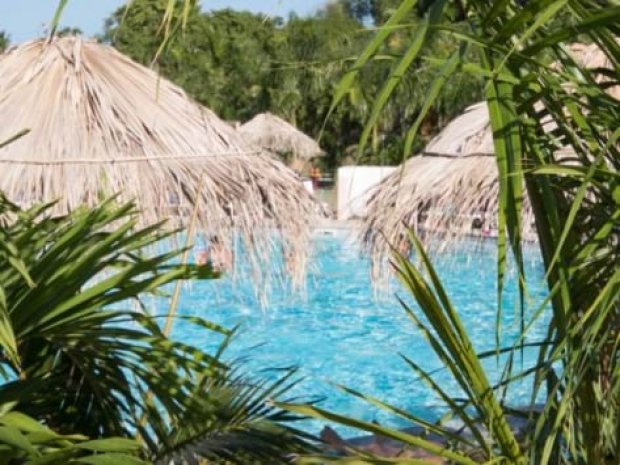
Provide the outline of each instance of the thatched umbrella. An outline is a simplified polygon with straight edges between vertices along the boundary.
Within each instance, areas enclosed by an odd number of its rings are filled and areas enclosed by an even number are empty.
[[[306,161],[310,159],[324,154],[317,142],[283,119],[268,112],[257,115],[239,127],[238,131],[247,142],[257,147],[265,149],[283,156],[291,156],[295,159],[300,159]]]
[[[498,210],[499,181],[487,106],[484,101],[470,107],[461,115],[453,120],[429,143],[421,154],[412,158],[380,183],[367,203],[368,216],[363,221],[362,240],[372,256],[374,269],[384,263],[390,252],[389,244],[399,244],[403,239],[404,230],[403,223],[413,226],[420,232],[431,232],[457,237],[473,235],[494,235]],[[527,197],[524,201],[523,223],[526,237],[533,237],[533,217]]]
[[[601,84],[609,83],[612,79],[610,77],[615,71],[611,61],[607,55],[594,43],[587,44],[579,43],[574,43],[568,46],[568,51],[579,64],[588,68],[592,71],[597,82]],[[620,85],[609,85],[606,90],[608,94],[620,101]],[[616,42],[620,45],[620,38],[616,38]],[[607,75],[602,71],[607,70]],[[618,81],[616,77],[615,81]]]
[[[402,167],[384,180],[376,189],[367,204],[368,214],[364,221],[362,231],[362,241],[370,252],[375,268],[384,263],[390,252],[388,244],[398,244],[402,239],[404,223],[415,227],[419,230],[443,233],[455,237],[471,235],[493,235],[498,211],[499,183],[492,134],[486,102],[481,102],[468,108],[463,114],[456,118],[427,145],[422,153],[406,162]],[[610,59],[594,44],[572,44],[567,48],[576,61],[597,73],[597,81],[604,82],[610,79],[604,73],[598,73],[601,69],[612,69]],[[529,201],[526,196],[523,200],[523,233],[525,238],[535,239],[534,218]],[[608,87],[607,92],[618,99],[620,86]],[[559,149],[559,156],[571,156],[570,148]],[[551,121],[543,125],[548,132],[554,129],[555,124]]]
[[[108,46],[75,38],[57,38],[49,42],[38,40],[16,47],[0,57],[0,142],[25,129],[31,130],[28,134],[0,150],[0,188],[11,199],[24,203],[59,199],[55,212],[65,212],[84,204],[95,204],[104,197],[119,192],[121,200],[134,199],[142,212],[141,220],[147,224],[171,217],[184,224],[196,204],[199,228],[220,239],[229,250],[240,240],[247,245],[247,258],[260,279],[276,248],[287,254],[289,269],[300,278],[306,262],[310,229],[317,206],[295,174],[278,161],[248,146],[234,130],[211,111],[195,103],[178,87]]]

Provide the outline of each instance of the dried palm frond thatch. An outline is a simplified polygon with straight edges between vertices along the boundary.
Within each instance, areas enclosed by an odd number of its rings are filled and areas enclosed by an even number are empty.
[[[617,100],[620,100],[620,84],[618,84],[617,72],[614,68],[611,59],[594,43],[587,44],[579,43],[574,43],[568,46],[568,51],[571,55],[580,65],[592,70],[597,82],[606,86],[606,92]],[[620,45],[620,38],[616,38],[616,42]],[[614,80],[610,76],[617,76]]]
[[[477,154],[494,154],[493,135],[490,127],[488,110],[485,102],[480,102],[469,107],[460,115],[456,117],[438,134],[428,143],[424,150],[424,154],[434,154],[448,156],[457,156]]]
[[[403,243],[406,224],[421,232],[440,234],[444,238],[461,238],[465,236],[494,235],[498,210],[499,180],[487,107],[485,101],[470,107],[461,115],[450,122],[445,129],[432,139],[421,154],[410,159],[375,188],[367,204],[368,213],[362,222],[361,239],[371,256],[375,273],[385,263],[390,254],[390,244],[395,245]],[[524,199],[523,221],[525,237],[534,237],[533,215],[528,200]]]
[[[174,227],[184,223],[196,204],[199,227],[231,250],[240,240],[247,252],[246,258],[257,279],[264,278],[267,263],[283,250],[288,259],[288,268],[294,277],[301,278],[306,263],[310,229],[317,204],[293,172],[278,161],[246,144],[235,130],[209,110],[195,103],[178,87],[108,46],[72,37],[30,42],[14,48],[0,57],[0,142],[27,128],[29,133],[0,150],[0,189],[12,200],[23,203],[56,200],[55,212],[66,212],[84,204],[91,205],[112,194],[119,193],[121,200],[135,200],[142,213],[141,221],[148,224],[171,218]]]
[[[282,155],[290,155],[295,159],[307,160],[324,154],[317,142],[283,119],[268,112],[256,115],[237,129],[246,142],[254,146]]]
[[[368,215],[364,220],[360,239],[371,255],[375,271],[386,262],[390,252],[389,244],[398,244],[402,242],[405,223],[421,231],[439,233],[452,238],[474,235],[493,235],[498,211],[498,200],[499,186],[492,134],[486,102],[480,102],[466,109],[464,113],[453,120],[427,145],[421,154],[407,161],[401,168],[385,179],[375,189],[367,204]],[[568,46],[567,50],[579,64],[592,70],[598,82],[607,83],[606,92],[616,99],[620,98],[620,86],[609,78],[615,74],[611,61],[596,44],[585,44],[575,43]],[[534,216],[527,196],[523,201],[523,234],[526,239],[535,239]],[[566,162],[570,164],[571,148],[559,147],[557,157],[566,157]],[[544,129],[550,132],[555,129],[555,122],[543,122]]]

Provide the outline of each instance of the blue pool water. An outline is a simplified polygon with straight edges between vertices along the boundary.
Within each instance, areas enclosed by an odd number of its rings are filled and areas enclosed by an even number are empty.
[[[304,296],[276,293],[270,297],[267,307],[262,309],[249,283],[234,283],[229,279],[193,283],[190,288],[184,289],[179,309],[180,314],[195,314],[228,327],[241,324],[241,332],[229,349],[228,358],[247,357],[247,372],[269,376],[264,369],[297,366],[304,379],[290,394],[309,400],[323,397],[322,407],[351,416],[394,426],[405,426],[406,422],[338,390],[333,383],[342,384],[369,395],[374,396],[429,419],[436,418],[442,411],[442,406],[423,382],[419,380],[398,354],[405,354],[426,369],[435,370],[435,379],[452,395],[459,396],[459,389],[396,301],[395,293],[411,301],[397,283],[391,286],[390,293],[377,297],[370,282],[370,265],[352,242],[343,237],[317,236],[315,240],[315,254],[308,279],[307,290]],[[460,252],[436,253],[434,257],[436,267],[477,349],[488,350],[495,348],[496,290],[496,244],[492,241],[462,245]],[[530,302],[528,315],[545,297],[542,266],[534,247],[525,252]],[[513,341],[518,330],[516,302],[518,292],[511,271],[503,299],[503,341],[507,344]],[[174,334],[176,338],[211,351],[217,346],[217,341],[200,329],[182,321],[177,321]],[[529,383],[521,382],[510,389],[507,398],[514,405],[529,403]],[[485,364],[492,380],[498,379],[502,364],[491,358]],[[544,317],[529,333],[529,340],[542,339],[544,327]],[[533,363],[536,352],[525,350],[522,368]],[[320,424],[310,421],[305,428],[318,433]]]

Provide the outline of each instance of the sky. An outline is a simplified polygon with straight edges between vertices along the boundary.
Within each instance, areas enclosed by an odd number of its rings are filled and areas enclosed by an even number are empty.
[[[7,31],[13,44],[43,36],[58,4],[58,0],[21,0],[17,3],[13,0],[0,0],[0,30]],[[124,4],[128,0],[69,0],[61,21],[61,26],[76,27],[82,30],[87,37],[102,32],[104,19],[108,17],[115,9]],[[286,17],[291,10],[302,16],[312,13],[325,4],[327,0],[201,0],[203,9],[214,9],[229,8],[264,13],[269,15]]]

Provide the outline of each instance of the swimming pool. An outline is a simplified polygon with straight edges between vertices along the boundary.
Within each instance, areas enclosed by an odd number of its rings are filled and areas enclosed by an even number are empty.
[[[436,370],[435,377],[449,393],[459,396],[458,388],[397,302],[393,294],[406,297],[406,293],[397,285],[392,286],[391,293],[377,298],[370,282],[370,266],[368,260],[360,255],[354,243],[341,235],[317,235],[314,240],[316,252],[308,278],[307,292],[304,296],[272,295],[266,308],[262,308],[248,283],[233,283],[227,278],[216,281],[198,282],[183,291],[179,309],[180,314],[195,314],[228,327],[241,324],[241,332],[229,349],[228,358],[247,357],[247,370],[259,375],[264,369],[297,366],[304,379],[290,394],[307,399],[324,398],[320,406],[350,416],[396,426],[405,426],[404,422],[338,390],[333,383],[338,383],[389,402],[430,419],[442,413],[442,406],[428,388],[418,379],[397,354],[403,353],[427,369]],[[477,350],[494,349],[496,309],[496,245],[493,240],[462,245],[457,253],[436,253],[435,264],[453,302],[460,314]],[[531,300],[528,313],[543,300],[545,293],[542,266],[534,247],[526,251],[526,272]],[[503,340],[507,343],[513,341],[517,332],[516,288],[511,270],[503,299]],[[173,336],[205,349],[214,349],[217,344],[198,329],[178,320]],[[529,403],[529,383],[523,382],[511,388],[507,397],[512,405]],[[497,380],[501,369],[493,358],[485,362],[492,380]],[[543,338],[544,324],[543,320],[530,331],[529,339]],[[525,351],[523,363],[524,368],[533,362],[536,352]],[[305,427],[317,433],[321,425],[310,421]]]

